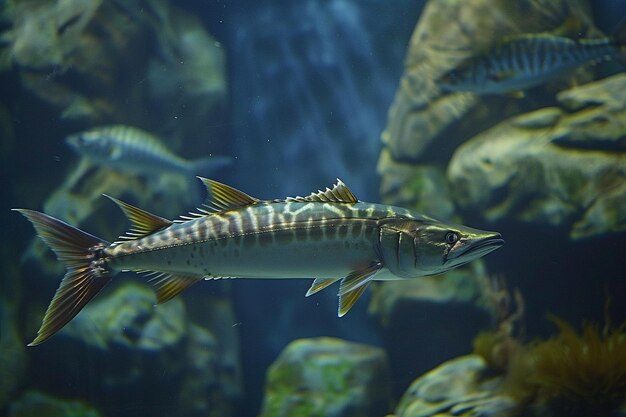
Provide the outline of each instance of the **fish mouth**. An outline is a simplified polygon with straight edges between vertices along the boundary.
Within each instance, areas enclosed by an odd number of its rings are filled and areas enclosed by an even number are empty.
[[[472,260],[479,258],[499,248],[504,245],[505,241],[499,233],[496,233],[473,241],[460,251],[455,254],[450,253],[449,260],[456,259],[458,260],[463,259],[466,263],[468,258]]]

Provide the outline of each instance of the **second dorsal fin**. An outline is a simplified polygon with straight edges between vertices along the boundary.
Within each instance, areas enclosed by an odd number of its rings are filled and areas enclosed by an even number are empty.
[[[327,187],[324,191],[320,190],[304,197],[299,197],[301,196],[287,198],[286,201],[305,202],[325,202],[348,203],[356,203],[359,201],[349,188],[338,178],[337,181],[331,189]]]
[[[206,178],[198,177],[206,187],[208,192],[210,195],[210,200],[206,206],[213,211],[222,211],[239,208],[259,203],[262,200],[249,196],[241,191],[222,183]]]
[[[126,216],[131,223],[131,227],[127,233],[119,238],[121,239],[130,240],[141,238],[164,228],[169,227],[173,222],[169,220],[153,214],[105,194],[104,196],[116,203]]]

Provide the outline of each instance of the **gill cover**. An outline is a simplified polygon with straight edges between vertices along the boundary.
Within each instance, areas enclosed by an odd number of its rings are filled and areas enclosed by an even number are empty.
[[[397,221],[385,223],[380,226],[379,245],[382,258],[385,266],[395,275],[402,278],[411,278],[416,276],[416,256],[414,236],[418,223],[414,221],[408,220]]]

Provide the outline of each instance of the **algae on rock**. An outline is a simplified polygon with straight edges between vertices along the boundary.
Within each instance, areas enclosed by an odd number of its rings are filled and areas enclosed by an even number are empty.
[[[9,28],[2,33],[0,71],[15,70],[23,87],[66,120],[77,121],[86,127],[96,124],[124,123],[140,126],[162,125],[162,134],[177,133],[197,139],[198,135],[209,134],[206,121],[212,114],[219,114],[226,98],[225,55],[221,46],[206,32],[198,18],[177,8],[174,4],[163,0],[150,0],[142,2],[127,2],[91,0],[1,2],[0,11]]]
[[[457,203],[464,208],[472,208],[491,221],[507,218],[515,218],[522,221],[568,227],[572,240],[626,230],[626,154],[619,151],[626,133],[626,98],[612,92],[626,90],[626,75],[620,74],[612,77],[565,91],[558,96],[563,108],[545,108],[509,119],[471,139],[456,150],[448,169],[448,177]]]
[[[419,161],[432,145],[453,148],[455,143],[482,130],[498,119],[519,110],[519,104],[506,99],[491,97],[487,100],[470,93],[442,94],[435,82],[439,76],[467,58],[493,45],[494,40],[509,35],[550,31],[569,18],[575,17],[585,25],[589,24],[588,13],[582,3],[560,0],[555,2],[526,0],[517,2],[482,0],[471,1],[449,0],[427,2],[410,41],[405,62],[405,70],[389,113],[387,126],[381,138],[396,160]],[[580,31],[591,34],[599,33],[592,27],[586,26]]]
[[[508,417],[517,416],[518,405],[514,399],[499,392],[499,388],[503,380],[502,376],[490,376],[483,358],[477,355],[468,355],[449,360],[415,380],[404,394],[395,412],[395,417],[448,417],[457,416]]]
[[[304,417],[322,415],[329,417],[377,417],[383,415],[390,407],[389,372],[385,354],[382,349],[332,338],[299,339],[288,345],[269,369],[267,374],[266,391],[262,409],[261,417]]]

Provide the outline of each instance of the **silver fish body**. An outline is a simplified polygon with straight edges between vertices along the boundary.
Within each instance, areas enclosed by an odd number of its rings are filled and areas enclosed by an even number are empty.
[[[448,224],[402,208],[378,204],[360,202],[340,180],[334,187],[307,196],[267,201],[259,200],[229,186],[210,180],[202,179],[213,198],[208,206],[177,221],[170,221],[110,197],[124,212],[132,223],[130,231],[114,243],[106,242],[42,213],[20,209],[35,227],[39,235],[68,267],[68,271],[47,311],[37,337],[31,344],[40,344],[65,325],[118,272],[127,270],[147,274],[156,292],[158,302],[165,302],[202,279],[235,278],[315,278],[307,297],[340,280],[338,316],[346,314],[373,280],[409,279],[441,273],[474,260],[500,247],[504,243],[499,233],[482,231],[463,226]]]
[[[529,34],[510,38],[498,44],[486,53],[463,62],[457,67],[445,73],[438,81],[439,87],[446,92],[466,91],[481,94],[501,94],[520,91],[545,83],[584,64],[617,58],[623,53],[623,47],[610,38],[586,39],[577,40],[548,34]]]
[[[251,278],[335,278],[345,276],[357,269],[366,267],[378,258],[376,247],[379,237],[380,221],[389,217],[414,218],[407,210],[369,203],[358,203],[354,204],[322,202],[269,202],[178,223],[144,238],[119,243],[108,248],[105,253],[112,258],[111,266],[117,269],[154,269],[171,273],[193,274],[207,278],[228,277]]]
[[[100,165],[121,171],[142,174],[161,174],[165,172],[177,173],[188,176],[200,174],[207,174],[231,163],[231,158],[220,156],[191,160],[184,159],[173,153],[164,146],[162,142],[153,135],[143,130],[131,126],[121,125],[99,127],[68,136],[65,142],[79,154],[88,158]]]

